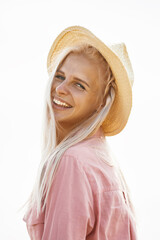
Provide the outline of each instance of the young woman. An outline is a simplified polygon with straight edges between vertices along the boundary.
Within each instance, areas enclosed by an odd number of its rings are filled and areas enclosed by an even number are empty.
[[[56,38],[48,54],[47,65],[49,75],[49,79],[46,91],[46,96],[44,118],[44,139],[42,153],[42,158],[39,169],[36,182],[28,202],[28,207],[24,219],[27,225],[28,232],[32,240],[133,240],[137,240],[136,220],[127,185],[120,169],[112,157],[105,136],[109,136],[117,134],[125,127],[130,113],[132,102],[132,94],[133,72],[126,48],[124,43],[108,46],[106,45],[88,30],[79,26],[74,26],[66,29]]]

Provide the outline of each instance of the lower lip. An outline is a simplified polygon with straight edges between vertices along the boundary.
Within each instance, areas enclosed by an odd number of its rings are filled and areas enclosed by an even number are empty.
[[[52,102],[52,105],[54,109],[61,110],[67,110],[73,108],[71,107],[69,108],[58,105],[56,103]]]

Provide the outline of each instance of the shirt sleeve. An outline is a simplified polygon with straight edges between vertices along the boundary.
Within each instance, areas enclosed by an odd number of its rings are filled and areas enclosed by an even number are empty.
[[[44,230],[42,240],[85,240],[87,235],[90,233],[94,226],[94,221],[95,221],[93,208],[93,204],[92,191],[90,185],[86,176],[77,159],[72,156],[64,156],[61,160],[59,165],[47,200],[45,216]]]

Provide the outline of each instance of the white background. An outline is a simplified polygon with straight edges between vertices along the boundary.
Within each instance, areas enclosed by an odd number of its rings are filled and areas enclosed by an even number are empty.
[[[1,0],[0,5],[0,128],[0,144],[1,148],[0,165],[0,239],[9,240],[29,240],[25,224],[22,220],[24,212],[18,210],[25,202],[31,191],[35,178],[40,158],[40,146],[42,111],[44,91],[48,78],[46,67],[47,54],[54,39],[64,28],[73,25],[80,25],[89,29],[104,42],[125,42],[134,69],[135,79],[133,90],[133,108],[126,128],[116,136],[107,138],[111,147],[121,167],[130,188],[138,217],[139,239],[143,240],[160,239],[160,186],[160,148],[159,139],[160,129],[159,125],[160,121],[160,98],[159,94],[160,84],[160,79],[159,75],[160,63],[159,59],[160,55],[160,2],[155,0],[114,1],[100,0],[83,0],[79,1],[73,0],[56,1],[42,0],[13,0]]]

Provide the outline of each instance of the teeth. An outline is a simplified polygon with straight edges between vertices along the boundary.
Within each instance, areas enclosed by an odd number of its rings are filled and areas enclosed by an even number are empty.
[[[65,103],[55,99],[53,99],[53,102],[57,104],[58,105],[65,107],[71,107],[69,105]]]

